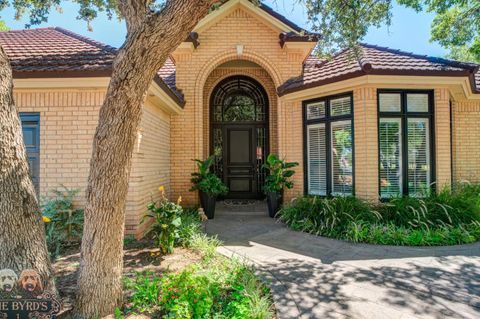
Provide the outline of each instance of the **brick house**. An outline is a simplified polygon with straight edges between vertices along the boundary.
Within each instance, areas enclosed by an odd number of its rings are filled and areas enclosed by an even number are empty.
[[[352,195],[371,200],[402,194],[417,196],[430,187],[440,189],[460,180],[480,181],[480,78],[479,65],[423,56],[366,44],[361,44],[362,58],[357,60],[348,50],[340,52],[330,60],[322,60],[310,55],[318,39],[262,4],[259,8],[246,0],[231,0],[202,20],[188,37],[171,55],[152,83],[148,92],[134,153],[127,204],[126,231],[141,237],[145,226],[139,223],[148,201],[158,195],[158,185],[165,185],[173,199],[181,194],[186,204],[196,204],[197,194],[190,192],[190,173],[196,169],[191,159],[217,154],[216,171],[230,188],[229,198],[261,198],[263,173],[259,168],[269,152],[288,160],[300,162],[294,179],[295,187],[286,193],[287,199],[304,194],[327,195]],[[10,57],[14,72],[15,100],[20,113],[34,181],[42,195],[62,184],[68,187],[84,189],[87,181],[92,139],[110,75],[115,49],[60,28],[0,32],[0,42]]]

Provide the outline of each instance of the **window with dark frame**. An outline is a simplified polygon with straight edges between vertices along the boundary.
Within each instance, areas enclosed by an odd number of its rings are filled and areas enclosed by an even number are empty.
[[[353,195],[354,187],[354,153],[353,130],[353,97],[350,93],[304,102],[304,131],[306,149],[305,154],[305,165],[306,191],[309,195],[330,196],[344,196]]]
[[[378,90],[378,97],[379,177],[380,198],[388,198],[405,195],[420,197],[425,196],[432,186],[435,179],[433,165],[434,161],[433,98],[433,91],[405,90]]]

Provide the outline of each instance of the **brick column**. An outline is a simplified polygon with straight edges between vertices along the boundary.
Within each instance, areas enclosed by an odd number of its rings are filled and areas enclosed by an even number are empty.
[[[377,93],[375,88],[370,87],[359,88],[354,90],[354,136],[355,158],[355,173],[354,177],[355,185],[355,195],[360,198],[376,201],[379,196],[379,191],[378,187],[379,181],[378,150],[378,133],[377,110]]]
[[[440,89],[435,89],[435,104],[434,108],[435,112],[435,146],[436,180],[437,190],[439,191],[446,187],[451,187],[451,151],[450,118],[450,96],[448,90],[444,88]]]

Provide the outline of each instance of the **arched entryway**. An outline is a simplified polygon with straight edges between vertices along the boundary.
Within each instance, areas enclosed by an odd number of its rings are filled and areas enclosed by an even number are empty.
[[[223,80],[214,88],[210,100],[210,120],[211,154],[216,154],[215,172],[229,188],[228,198],[263,198],[262,188],[265,176],[262,166],[269,149],[268,140],[268,116],[269,102],[267,93],[261,84],[252,78],[245,76],[232,76]]]

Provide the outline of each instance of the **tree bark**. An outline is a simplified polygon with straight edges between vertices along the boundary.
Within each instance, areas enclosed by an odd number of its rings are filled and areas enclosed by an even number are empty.
[[[14,270],[18,276],[23,269],[36,269],[44,281],[45,286],[51,291],[55,291],[50,262],[45,239],[45,230],[40,211],[34,186],[30,176],[26,150],[23,139],[21,124],[13,99],[13,91],[12,72],[9,60],[3,49],[0,47],[0,125],[1,129],[0,140],[0,269],[8,268]]]
[[[125,7],[136,0],[124,0],[121,7],[127,21],[128,33],[126,41],[120,50],[114,62],[112,75],[104,103],[100,110],[99,123],[94,137],[89,179],[86,193],[85,222],[82,242],[80,270],[78,281],[78,292],[73,317],[82,319],[102,317],[112,313],[122,302],[123,238],[124,234],[125,206],[131,163],[132,154],[146,93],[156,73],[164,63],[169,54],[184,40],[200,19],[206,15],[210,6],[217,0],[170,0],[160,12],[154,13],[147,12],[140,22],[138,13],[130,16]]]

